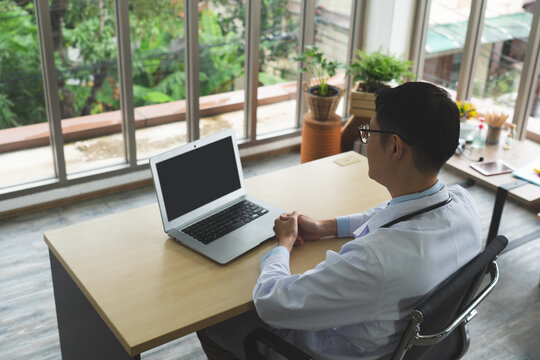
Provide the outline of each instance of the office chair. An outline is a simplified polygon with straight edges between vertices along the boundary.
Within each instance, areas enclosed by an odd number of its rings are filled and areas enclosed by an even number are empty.
[[[461,358],[468,349],[470,341],[467,328],[467,324],[476,316],[477,312],[476,308],[494,288],[499,278],[499,271],[495,260],[497,256],[506,246],[508,241],[505,236],[499,235],[490,242],[482,252],[445,281],[422,303],[411,312],[409,323],[391,360],[414,359],[425,360],[432,359],[443,360]],[[303,360],[313,359],[310,355],[306,354],[276,335],[265,329],[256,329],[246,336],[244,343],[246,358],[256,360],[262,360],[266,358],[258,351],[257,343],[259,342],[273,349],[288,359]],[[490,273],[490,282],[479,291],[476,291],[487,273]]]

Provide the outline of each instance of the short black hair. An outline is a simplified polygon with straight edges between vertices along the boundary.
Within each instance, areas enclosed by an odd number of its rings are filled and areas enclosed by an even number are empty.
[[[394,88],[384,88],[376,92],[376,120],[382,130],[398,132],[413,149],[413,162],[418,170],[425,173],[438,172],[447,160],[453,155],[458,144],[460,123],[459,116],[459,110],[447,91],[435,85],[425,82],[408,82]],[[388,137],[380,137],[385,142]]]

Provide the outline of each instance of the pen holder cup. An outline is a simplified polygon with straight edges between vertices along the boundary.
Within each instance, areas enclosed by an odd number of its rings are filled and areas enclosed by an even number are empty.
[[[494,145],[499,143],[501,131],[502,127],[496,127],[488,126],[486,137],[486,144],[489,145]]]

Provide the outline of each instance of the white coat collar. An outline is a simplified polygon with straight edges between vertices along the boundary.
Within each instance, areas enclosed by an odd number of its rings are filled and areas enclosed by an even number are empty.
[[[363,232],[365,227],[368,226],[370,233],[387,223],[399,218],[403,216],[436,204],[448,199],[449,194],[446,185],[445,185],[435,194],[407,201],[390,206],[383,209],[376,214],[362,226],[353,233],[357,237]]]

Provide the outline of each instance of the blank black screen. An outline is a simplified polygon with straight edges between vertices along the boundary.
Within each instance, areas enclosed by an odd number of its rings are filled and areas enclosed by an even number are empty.
[[[234,191],[240,189],[240,181],[231,137],[227,137],[216,142],[201,147],[156,164],[157,171],[168,219],[170,221],[208,203]]]

